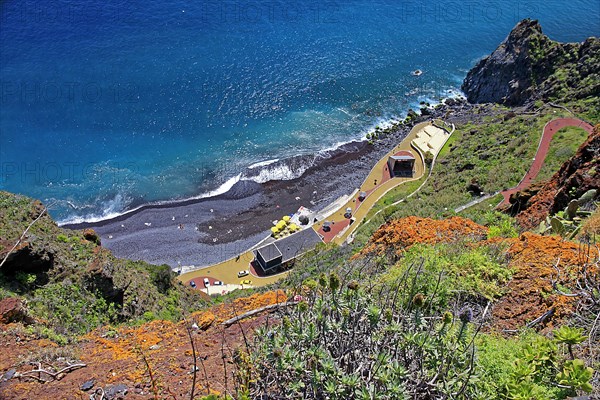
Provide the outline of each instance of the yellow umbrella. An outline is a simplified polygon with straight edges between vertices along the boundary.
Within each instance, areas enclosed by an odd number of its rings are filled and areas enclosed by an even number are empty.
[[[291,223],[293,224],[290,224],[289,228],[292,232],[296,232],[294,231],[298,230],[299,227],[295,224]]]
[[[274,227],[271,228],[271,232],[274,234],[276,234],[280,231],[279,230],[278,228],[274,226]]]
[[[291,218],[289,218],[291,217],[287,215],[283,217],[282,220],[287,223],[289,222]]]
[[[286,225],[285,221],[279,221],[276,226],[278,228],[281,230],[286,227]]]

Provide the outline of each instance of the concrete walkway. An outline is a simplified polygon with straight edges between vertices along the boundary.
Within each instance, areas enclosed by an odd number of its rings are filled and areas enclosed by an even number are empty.
[[[334,242],[340,244],[344,242],[361,223],[375,203],[391,190],[404,183],[421,179],[426,170],[422,148],[426,149],[435,157],[450,136],[450,134],[428,122],[424,122],[414,126],[408,136],[398,145],[384,156],[373,168],[357,192],[364,192],[368,195],[362,202],[356,197],[351,199],[336,212],[327,218],[331,223],[329,232],[323,231],[323,220],[312,227],[323,237],[324,242]],[[406,151],[411,153],[415,156],[414,173],[412,177],[395,177],[391,178],[387,166],[388,158],[401,151]],[[352,209],[354,223],[344,215],[347,208]]]
[[[340,202],[336,204],[337,209],[328,216],[327,220],[333,222],[329,232],[324,232],[322,228],[323,220],[307,229],[313,229],[322,237],[324,242],[334,242],[340,244],[358,227],[369,211],[378,200],[388,192],[403,183],[420,179],[425,172],[424,155],[415,144],[415,139],[420,139],[419,145],[429,149],[435,157],[450,136],[450,134],[436,127],[430,122],[426,122],[415,125],[407,137],[377,162],[359,189],[355,190],[352,195],[347,198],[346,202]],[[287,271],[276,275],[262,276],[253,268],[252,263],[254,256],[252,248],[239,256],[214,265],[182,274],[177,278],[187,284],[193,280],[197,287],[204,288],[203,279],[208,278],[211,283],[216,280],[229,284],[238,284],[243,280],[252,280],[252,286],[262,286],[276,282],[288,273]],[[415,157],[414,172],[412,177],[397,177],[391,178],[387,166],[388,157],[402,151],[408,151]],[[350,220],[344,217],[346,208],[351,208],[353,216],[355,222],[350,225]],[[250,271],[249,275],[241,278],[237,278],[237,273],[242,270]],[[358,200],[358,194],[361,190],[368,194],[362,202]]]
[[[459,213],[465,210],[492,198],[501,193],[499,192],[493,192],[495,193],[485,195],[469,202],[456,208],[455,207],[454,213]]]

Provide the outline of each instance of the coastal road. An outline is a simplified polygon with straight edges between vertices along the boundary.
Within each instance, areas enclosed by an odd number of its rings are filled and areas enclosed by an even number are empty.
[[[544,127],[541,139],[532,164],[529,170],[518,185],[502,192],[503,200],[498,206],[508,205],[510,197],[512,194],[524,189],[531,185],[539,173],[542,167],[551,143],[553,136],[560,130],[566,127],[576,127],[584,129],[590,134],[593,132],[593,126],[586,122],[575,118],[560,118],[548,122]]]

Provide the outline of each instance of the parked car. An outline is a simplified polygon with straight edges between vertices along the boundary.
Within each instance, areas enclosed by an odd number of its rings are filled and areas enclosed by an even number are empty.
[[[192,280],[191,282],[190,280],[190,285],[192,288],[196,288],[196,283]]]
[[[243,285],[251,285],[252,283],[252,281],[248,279],[244,280],[243,279],[240,283]]]
[[[210,282],[208,278],[204,278],[203,280],[205,287],[206,287],[210,286]]]
[[[213,285],[223,285],[223,282],[221,281],[215,281],[214,280]]]
[[[241,270],[243,271],[239,271],[237,275],[238,277],[238,278],[249,275],[249,271],[247,270]]]

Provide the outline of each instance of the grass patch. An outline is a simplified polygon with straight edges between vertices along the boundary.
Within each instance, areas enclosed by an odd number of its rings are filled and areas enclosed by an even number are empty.
[[[373,217],[378,211],[383,209],[395,202],[409,195],[419,188],[419,187],[427,177],[425,176],[417,180],[404,183],[401,185],[394,188],[384,195],[369,211],[365,219],[366,220]]]
[[[406,274],[416,282],[415,291],[431,297],[435,293],[435,308],[441,309],[447,307],[450,301],[459,291],[475,297],[480,296],[489,300],[498,297],[503,293],[505,284],[510,280],[512,273],[504,264],[503,253],[504,248],[497,246],[482,246],[474,247],[471,243],[459,241],[454,243],[441,243],[433,245],[419,244],[413,246],[405,252],[401,260],[383,276],[383,281],[391,283],[397,280]],[[422,268],[418,270],[413,266],[422,264]],[[444,278],[438,283],[440,273]]]
[[[554,136],[550,144],[550,147],[539,174],[536,179],[537,182],[549,179],[562,165],[576,154],[578,148],[584,143],[588,136],[588,133],[584,129],[575,127],[565,127],[557,132]]]

